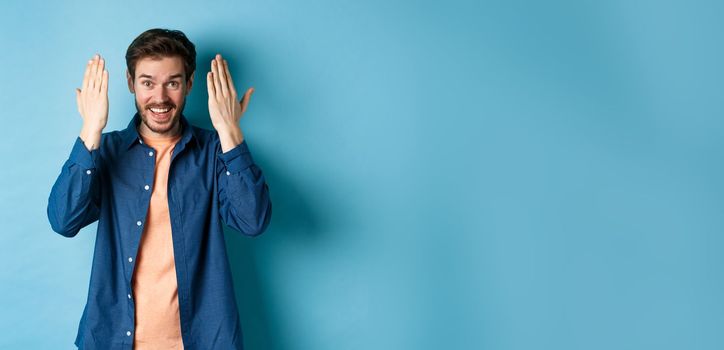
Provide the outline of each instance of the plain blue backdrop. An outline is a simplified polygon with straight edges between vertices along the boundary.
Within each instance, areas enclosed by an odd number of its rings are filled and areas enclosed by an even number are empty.
[[[70,240],[52,232],[45,213],[49,191],[81,128],[73,90],[81,84],[85,63],[96,51],[106,58],[110,78],[108,131],[125,127],[136,108],[125,84],[125,49],[138,34],[154,26],[183,30],[198,47],[196,82],[185,112],[193,123],[210,129],[205,79],[212,56],[218,52],[228,58],[237,89],[256,88],[241,125],[253,155],[267,177],[275,210],[268,231],[253,240],[227,229],[227,240],[247,349],[281,350],[393,349],[724,349],[724,263],[723,68],[724,3],[715,1],[345,1],[159,1],[90,2],[13,1],[0,4],[0,98],[2,135],[0,139],[0,349],[71,349],[87,293],[96,225],[92,224]]]

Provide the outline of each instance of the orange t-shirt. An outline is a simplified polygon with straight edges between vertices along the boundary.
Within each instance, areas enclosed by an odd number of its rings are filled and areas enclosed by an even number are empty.
[[[167,194],[167,181],[173,148],[181,135],[170,138],[162,138],[141,136],[144,143],[155,149],[156,157],[154,183],[149,189],[152,193],[146,220],[141,239],[132,283],[136,309],[134,349],[138,350],[161,349],[183,349],[180,325],[178,298],[178,291]]]

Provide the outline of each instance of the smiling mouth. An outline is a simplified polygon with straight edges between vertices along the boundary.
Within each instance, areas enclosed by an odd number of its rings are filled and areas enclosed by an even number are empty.
[[[172,109],[171,107],[157,108],[153,107],[155,108],[150,108],[148,109],[151,113],[156,119],[166,119],[170,116]]]

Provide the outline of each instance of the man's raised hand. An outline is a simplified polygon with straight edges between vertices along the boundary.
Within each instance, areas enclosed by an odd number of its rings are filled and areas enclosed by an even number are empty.
[[[207,86],[209,98],[209,110],[212,123],[216,129],[227,127],[236,126],[243,114],[246,110],[250,97],[254,90],[253,88],[249,88],[244,95],[241,101],[237,100],[238,96],[229,70],[227,61],[217,54],[211,64],[211,71],[207,73]]]
[[[209,98],[208,104],[211,121],[213,126],[217,131],[220,137],[222,149],[225,152],[231,149],[243,141],[243,135],[238,124],[248,105],[250,97],[255,88],[249,88],[239,102],[238,97],[229,69],[227,61],[217,54],[211,63],[211,71],[207,73],[207,86]]]
[[[96,54],[92,59],[87,62],[82,85],[80,89],[76,88],[76,96],[78,111],[83,120],[83,126],[80,136],[89,150],[97,148],[100,142],[100,136],[103,129],[106,125],[108,117],[108,73],[105,69],[105,64],[104,60],[100,55]]]

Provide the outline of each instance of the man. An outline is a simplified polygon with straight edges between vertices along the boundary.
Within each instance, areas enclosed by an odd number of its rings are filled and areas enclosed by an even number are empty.
[[[98,227],[87,302],[81,317],[75,344],[82,349],[243,349],[242,334],[226,251],[222,223],[248,236],[260,235],[269,225],[272,209],[267,185],[261,170],[254,162],[239,125],[239,120],[246,110],[253,88],[248,89],[239,102],[226,59],[217,54],[207,75],[208,107],[215,132],[190,125],[183,114],[186,98],[192,89],[196,55],[195,47],[182,32],[163,29],[150,29],[132,41],[126,53],[128,89],[134,94],[137,111],[126,129],[103,133],[108,117],[108,74],[102,57],[96,55],[87,63],[81,88],[76,90],[78,109],[83,121],[81,132],[50,193],[47,212],[52,229],[63,236],[74,237],[82,228],[98,220]]]

